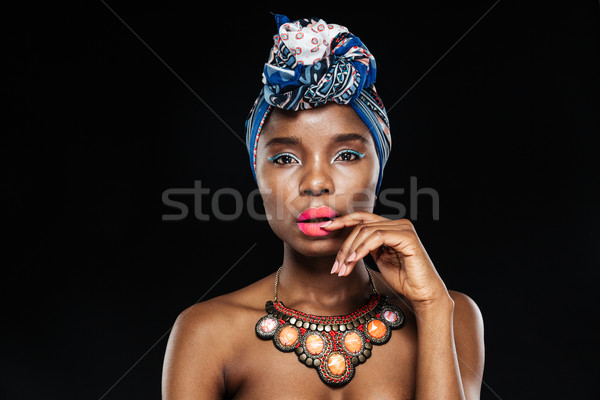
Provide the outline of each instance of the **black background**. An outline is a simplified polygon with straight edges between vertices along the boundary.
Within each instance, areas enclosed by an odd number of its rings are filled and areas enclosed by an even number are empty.
[[[211,197],[220,188],[236,188],[245,199],[255,188],[243,139],[243,122],[259,90],[261,71],[276,29],[270,10],[295,19],[313,15],[346,26],[364,41],[378,60],[378,90],[389,110],[394,143],[381,188],[405,188],[407,193],[396,198],[410,210],[410,178],[416,177],[419,188],[434,188],[440,199],[440,220],[433,219],[429,197],[419,196],[416,228],[448,287],[469,294],[479,305],[485,318],[486,356],[483,399],[590,398],[598,376],[597,273],[598,231],[596,145],[598,132],[599,11],[597,2],[522,2],[501,0],[436,66],[423,76],[491,6],[494,2],[399,2],[393,10],[381,4],[288,7],[283,5],[242,10],[229,1],[212,8],[194,2],[108,4],[139,38],[102,2],[26,4],[4,10],[4,55],[8,96],[3,142],[3,192],[2,339],[0,343],[0,397],[10,399],[159,399],[161,371],[167,333],[179,312],[197,301],[238,289],[275,270],[281,260],[281,245],[265,222],[257,222],[245,211],[236,221],[222,222],[211,213]],[[192,196],[176,197],[189,206],[190,215],[182,221],[162,221],[162,216],[176,212],[162,203],[162,193],[169,188],[191,188],[197,180],[211,192],[201,198],[203,213],[213,216],[208,222],[195,219]],[[223,213],[235,212],[232,197],[223,197],[220,206]]]

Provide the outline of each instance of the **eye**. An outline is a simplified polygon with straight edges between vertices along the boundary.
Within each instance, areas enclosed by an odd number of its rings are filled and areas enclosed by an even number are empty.
[[[300,164],[300,162],[293,154],[289,153],[281,153],[269,158],[268,159],[268,160],[275,164],[284,165],[286,165],[296,163]]]
[[[364,153],[361,153],[357,151],[349,149],[344,149],[346,150],[342,150],[335,155],[332,161],[332,162],[337,161],[354,161],[360,159],[364,157]]]

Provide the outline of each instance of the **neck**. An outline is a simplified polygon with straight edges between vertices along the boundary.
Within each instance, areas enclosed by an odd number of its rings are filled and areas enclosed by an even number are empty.
[[[364,305],[373,292],[371,286],[368,273],[362,260],[357,263],[353,271],[349,276],[343,277],[330,273],[335,259],[335,255],[316,257],[310,257],[299,253],[284,243],[284,255],[282,267],[279,278],[278,291],[278,298],[287,306],[308,313],[318,315],[340,315],[347,314]]]

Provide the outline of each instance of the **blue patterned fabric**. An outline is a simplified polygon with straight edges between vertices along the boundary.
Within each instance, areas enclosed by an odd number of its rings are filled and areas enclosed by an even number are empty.
[[[302,19],[291,23],[287,16],[276,15],[278,32],[274,37],[274,44],[264,67],[262,77],[263,87],[246,120],[246,142],[253,174],[256,180],[256,151],[261,131],[270,110],[274,107],[294,111],[298,111],[320,106],[330,102],[352,106],[373,135],[378,154],[380,166],[377,193],[379,193],[384,168],[391,149],[391,137],[389,129],[389,122],[385,108],[375,89],[376,71],[376,63],[373,56],[359,38],[349,32],[346,27],[335,24],[329,24],[320,19]]]

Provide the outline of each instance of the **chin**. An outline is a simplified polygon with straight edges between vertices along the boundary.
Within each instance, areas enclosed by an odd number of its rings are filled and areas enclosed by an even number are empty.
[[[295,251],[307,257],[319,257],[336,255],[343,242],[344,237],[340,237],[340,231],[336,231],[324,236],[310,236],[305,234],[294,224],[294,228],[277,227],[281,229],[273,229],[274,232],[284,243]]]
[[[327,243],[321,242],[317,242],[305,244],[294,243],[286,242],[286,244],[298,253],[306,257],[321,257],[332,256],[336,255],[338,250],[339,250],[339,246],[335,246],[332,242]]]

